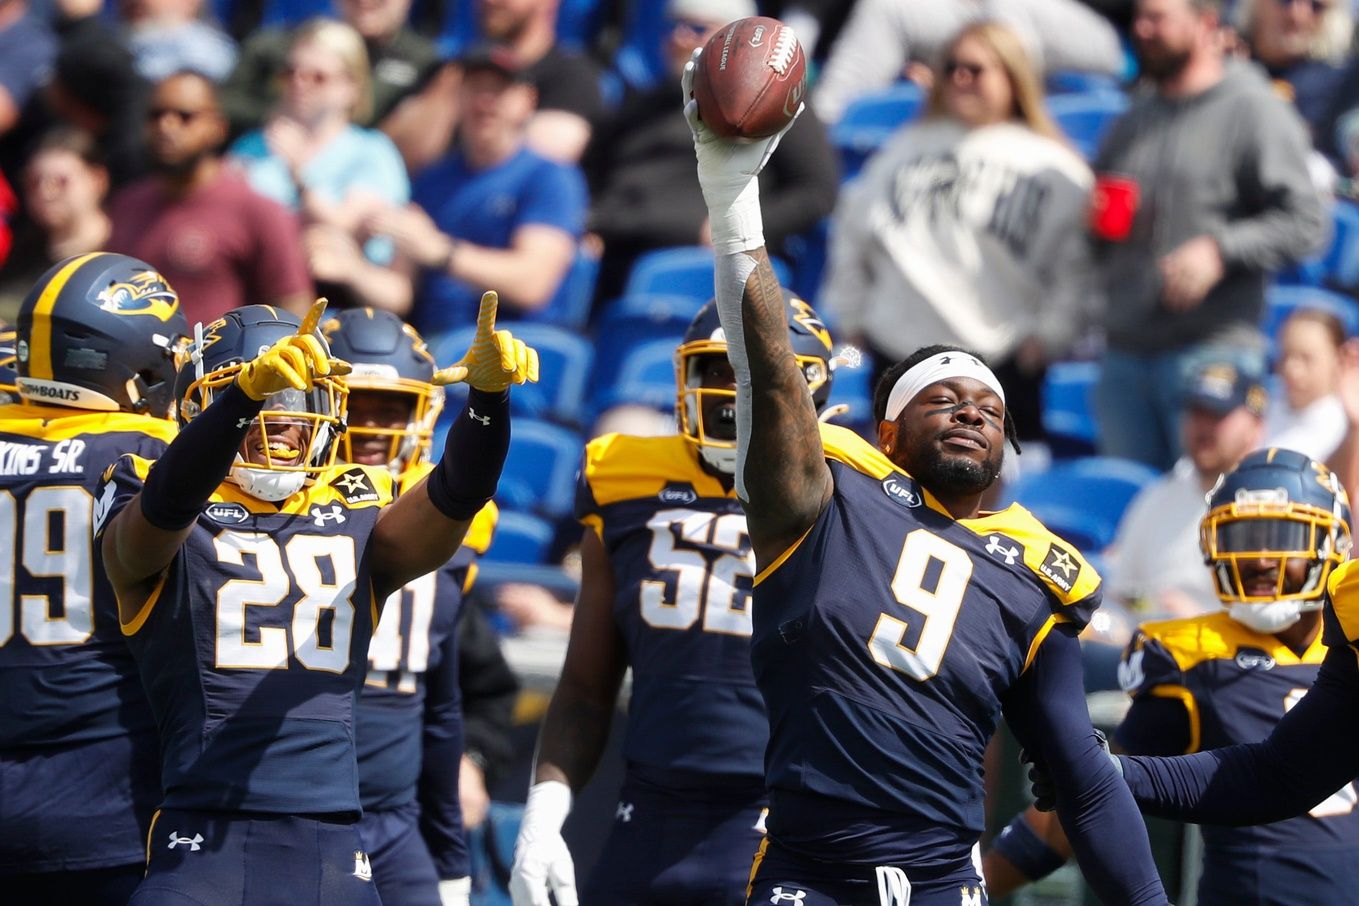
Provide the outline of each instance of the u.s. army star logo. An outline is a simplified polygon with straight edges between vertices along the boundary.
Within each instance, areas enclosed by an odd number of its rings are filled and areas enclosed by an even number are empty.
[[[379,495],[373,487],[368,477],[362,469],[355,468],[346,471],[335,479],[334,485],[348,503],[355,503],[375,501],[379,499]]]
[[[1054,543],[1050,547],[1039,568],[1042,573],[1064,592],[1070,592],[1074,586],[1080,571],[1080,565],[1075,559],[1071,552]]]

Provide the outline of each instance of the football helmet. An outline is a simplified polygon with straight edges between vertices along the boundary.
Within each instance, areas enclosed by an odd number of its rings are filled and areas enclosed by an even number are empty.
[[[1207,496],[1208,512],[1201,522],[1200,541],[1205,561],[1211,568],[1217,594],[1235,619],[1266,634],[1279,631],[1295,622],[1301,612],[1321,608],[1331,570],[1348,557],[1352,544],[1350,507],[1340,480],[1326,466],[1290,449],[1271,448],[1250,453],[1236,468],[1222,476]],[[1278,560],[1276,585],[1269,594],[1251,593],[1242,577],[1242,563],[1264,560]],[[1299,588],[1289,588],[1286,566],[1293,560],[1306,561],[1306,577]]]
[[[316,378],[312,391],[285,390],[267,397],[247,442],[256,444],[264,462],[247,461],[239,452],[228,478],[256,498],[277,502],[299,491],[309,478],[335,464],[337,438],[344,432],[347,395],[344,379],[331,375]],[[175,386],[181,424],[187,424],[211,403],[215,395],[233,383],[243,364],[273,346],[278,340],[297,333],[301,321],[292,314],[271,306],[258,304],[239,307],[206,326],[198,323]],[[318,329],[315,335],[325,347],[325,340]]]
[[[0,322],[0,405],[18,402],[19,398],[17,386],[16,354],[17,330],[13,326]]]
[[[410,401],[410,416],[404,429],[350,424],[340,440],[340,457],[354,462],[353,447],[355,440],[380,437],[388,441],[387,467],[396,475],[428,458],[434,426],[443,408],[445,393],[431,383],[436,367],[423,339],[416,330],[392,313],[371,308],[344,310],[324,320],[321,329],[329,343],[331,355],[348,362],[353,370],[345,379],[351,395],[366,392],[377,392],[401,395]]]
[[[735,390],[702,387],[702,362],[709,356],[727,354],[727,341],[719,319],[716,300],[709,300],[691,322],[675,355],[677,394],[676,410],[682,435],[697,446],[699,454],[714,468],[727,474],[734,473],[736,465],[736,440],[716,437],[704,416],[705,403],[720,397],[730,401],[731,408],[726,410],[734,420]],[[825,408],[831,391],[834,367],[831,338],[828,330],[810,305],[785,288],[783,294],[790,342],[799,367],[808,384],[817,413]]]
[[[120,254],[97,252],[66,259],[50,268],[23,299],[18,317],[16,347],[18,394],[27,401],[102,411],[125,411],[171,418],[177,359],[187,341],[188,327],[176,294],[162,275],[144,261]]]

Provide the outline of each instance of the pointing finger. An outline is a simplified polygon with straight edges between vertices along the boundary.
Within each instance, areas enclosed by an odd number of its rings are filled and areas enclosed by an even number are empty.
[[[477,321],[477,334],[479,338],[491,335],[495,329],[498,305],[498,295],[496,291],[492,290],[484,293],[481,299]]]
[[[302,320],[297,332],[297,336],[308,336],[316,330],[326,309],[328,303],[326,298],[321,297],[314,302]]]

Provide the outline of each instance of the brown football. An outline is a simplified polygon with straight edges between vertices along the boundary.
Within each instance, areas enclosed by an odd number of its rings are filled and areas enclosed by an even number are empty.
[[[792,30],[777,19],[766,17],[749,17],[729,23],[710,38],[700,55],[692,86],[700,120],[721,137],[728,138],[760,138],[772,135],[784,128],[797,112],[806,89],[806,68],[803,50]]]

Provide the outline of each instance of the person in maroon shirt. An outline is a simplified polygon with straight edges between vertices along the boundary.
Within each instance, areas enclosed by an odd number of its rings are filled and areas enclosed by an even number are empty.
[[[147,152],[153,175],[129,185],[114,196],[109,210],[113,226],[108,248],[152,262],[177,288],[188,321],[210,322],[234,307],[254,303],[271,304],[303,315],[313,296],[296,217],[280,205],[255,193],[240,174],[223,164],[220,152],[228,131],[213,84],[198,73],[179,72],[156,84],[147,113]]]

